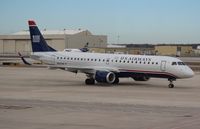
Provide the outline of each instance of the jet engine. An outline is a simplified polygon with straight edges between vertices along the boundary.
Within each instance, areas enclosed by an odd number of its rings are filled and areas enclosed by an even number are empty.
[[[147,76],[134,76],[136,77],[131,77],[136,81],[148,81],[150,78]]]
[[[115,74],[112,72],[101,71],[97,71],[95,75],[95,79],[97,82],[106,83],[112,84],[115,80],[116,78]]]

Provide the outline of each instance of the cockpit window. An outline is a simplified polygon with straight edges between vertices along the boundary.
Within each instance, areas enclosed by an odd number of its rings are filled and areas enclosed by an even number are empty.
[[[182,62],[178,62],[178,65],[186,65]]]
[[[177,65],[177,63],[176,62],[172,62],[172,65]]]

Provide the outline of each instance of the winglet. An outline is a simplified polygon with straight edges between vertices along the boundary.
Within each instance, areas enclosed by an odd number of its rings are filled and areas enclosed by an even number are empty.
[[[19,57],[22,59],[23,63],[27,65],[32,65],[28,62],[27,62],[21,54],[22,53],[18,52]]]

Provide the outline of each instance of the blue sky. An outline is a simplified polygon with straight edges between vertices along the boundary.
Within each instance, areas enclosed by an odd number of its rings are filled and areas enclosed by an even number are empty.
[[[200,0],[0,0],[0,34],[6,34],[16,32],[21,30],[28,29],[27,22],[28,19],[34,19],[41,29],[64,29],[62,28],[71,29],[76,29],[81,28],[90,30],[93,34],[99,34],[108,35],[108,42],[111,43],[182,43],[200,43]]]

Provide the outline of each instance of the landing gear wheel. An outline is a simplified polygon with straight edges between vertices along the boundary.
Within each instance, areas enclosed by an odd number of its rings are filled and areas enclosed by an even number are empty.
[[[174,81],[177,79],[168,79],[170,83],[168,86],[170,88],[174,88],[173,80]]]
[[[169,84],[168,87],[170,88],[174,88],[174,84]]]
[[[95,80],[93,78],[89,78],[85,80],[85,84],[88,85],[94,85],[95,84]]]
[[[118,84],[119,82],[119,78],[115,78],[115,81],[111,84]]]

